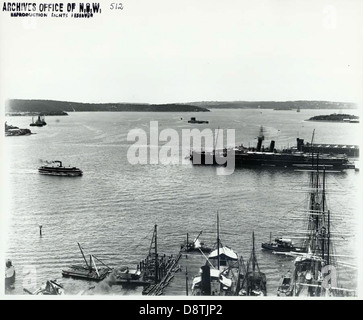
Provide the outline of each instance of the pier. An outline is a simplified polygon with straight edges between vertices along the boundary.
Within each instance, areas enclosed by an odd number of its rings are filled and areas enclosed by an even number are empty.
[[[306,144],[302,146],[302,151],[305,152],[315,152],[333,154],[345,154],[349,157],[359,157],[359,147],[358,145],[354,145],[332,144],[320,144],[316,143],[314,144],[306,143]]]

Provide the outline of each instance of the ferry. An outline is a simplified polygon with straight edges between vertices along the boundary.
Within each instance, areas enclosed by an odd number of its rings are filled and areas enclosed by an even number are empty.
[[[53,165],[49,165],[39,167],[37,171],[41,174],[57,176],[82,176],[84,172],[80,169],[75,167],[68,167],[62,166],[62,162],[58,160],[52,162],[53,164]]]

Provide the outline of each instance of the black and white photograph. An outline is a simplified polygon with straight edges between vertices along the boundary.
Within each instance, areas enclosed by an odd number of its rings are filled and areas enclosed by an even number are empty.
[[[0,82],[1,122],[6,125],[0,143],[0,259],[4,265],[0,283],[0,299],[93,299],[142,300],[146,303],[137,313],[172,317],[177,313],[206,316],[224,313],[212,300],[292,300],[296,299],[357,300],[362,299],[362,177],[359,151],[362,139],[361,118],[363,102],[363,2],[358,0],[231,0],[223,2],[214,0],[139,0],[84,2],[79,0],[57,1],[1,1],[0,52]],[[181,299],[186,303],[195,299],[211,299],[207,306],[187,304],[180,310],[154,305],[163,299]]]

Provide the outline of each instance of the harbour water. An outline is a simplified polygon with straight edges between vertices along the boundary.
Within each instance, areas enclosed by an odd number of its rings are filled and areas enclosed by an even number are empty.
[[[7,294],[23,294],[23,288],[35,289],[48,279],[59,279],[68,294],[141,295],[142,288],[127,289],[120,286],[111,286],[105,281],[98,283],[62,278],[61,270],[72,264],[84,263],[76,242],[83,246],[86,254],[94,254],[110,266],[134,266],[147,255],[154,225],[158,224],[158,248],[161,253],[176,254],[188,231],[190,238],[204,230],[200,240],[213,246],[216,236],[216,213],[220,213],[220,231],[222,243],[231,247],[247,261],[251,248],[253,230],[256,238],[257,256],[261,271],[267,275],[267,294],[274,296],[282,274],[292,268],[293,258],[271,254],[260,249],[261,242],[269,241],[270,231],[274,237],[305,229],[302,221],[290,219],[299,215],[307,206],[306,192],[309,182],[309,172],[269,168],[237,169],[230,175],[217,175],[215,166],[195,166],[181,161],[189,153],[180,144],[180,163],[132,165],[128,162],[127,151],[134,141],[127,141],[128,131],[139,128],[149,132],[150,121],[158,121],[159,129],[173,128],[181,135],[183,129],[236,129],[236,142],[252,146],[256,144],[260,126],[264,126],[266,146],[272,138],[278,148],[296,145],[297,136],[310,142],[314,128],[314,143],[359,144],[359,124],[303,121],[315,115],[333,113],[337,110],[304,110],[300,112],[252,109],[228,110],[212,109],[210,113],[178,113],[98,112],[88,113],[74,112],[62,117],[46,117],[47,126],[30,128],[35,135],[5,138],[8,161],[8,197],[6,257],[12,260],[17,272],[15,288]],[[353,170],[327,174],[328,205],[334,218],[335,213],[344,219],[333,221],[332,231],[341,233],[334,243],[337,254],[344,255],[339,261],[356,264],[356,242],[361,172]],[[84,173],[82,177],[69,178],[39,175],[37,170],[44,160],[62,160],[64,165],[78,166]],[[357,282],[357,270],[341,266],[338,270],[341,287],[355,289]],[[31,117],[7,117],[7,123],[28,129]],[[208,120],[210,124],[187,124],[193,115],[202,120]],[[39,225],[42,225],[42,237],[39,236]],[[357,110],[348,110],[352,115]]]

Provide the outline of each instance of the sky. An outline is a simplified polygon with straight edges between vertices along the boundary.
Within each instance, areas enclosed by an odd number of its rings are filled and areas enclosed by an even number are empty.
[[[8,12],[1,12],[0,46],[0,96],[2,104],[5,99],[45,99],[84,102],[130,102],[153,103],[190,102],[196,101],[321,100],[355,102],[363,102],[363,67],[362,24],[363,1],[355,0],[324,1],[320,0],[217,1],[213,0],[124,0],[122,10],[111,10],[109,1],[101,1],[101,14],[89,19],[57,18],[11,18]]]

